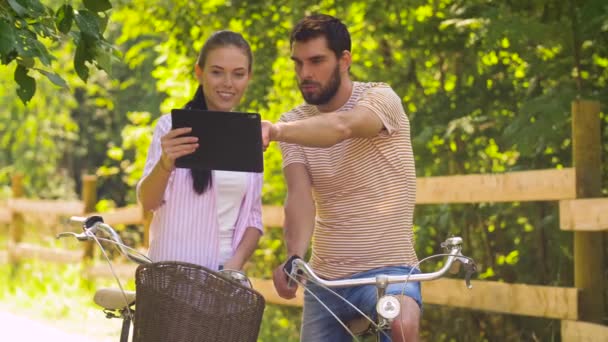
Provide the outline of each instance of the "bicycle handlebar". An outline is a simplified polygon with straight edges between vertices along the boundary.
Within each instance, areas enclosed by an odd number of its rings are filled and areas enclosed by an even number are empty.
[[[57,234],[57,238],[60,238],[68,236],[72,236],[81,241],[95,240],[94,235],[99,231],[103,231],[116,246],[117,246],[121,253],[129,259],[139,264],[145,264],[153,262],[143,254],[137,255],[132,253],[127,248],[120,237],[112,227],[104,223],[102,216],[92,216],[88,217],[72,216],[69,221],[82,223],[83,232],[79,234],[71,232],[65,232]]]
[[[470,281],[471,277],[476,271],[476,266],[474,262],[471,258],[465,256],[461,254],[462,238],[458,237],[450,237],[440,245],[448,250],[447,254],[436,255],[436,256],[447,255],[447,260],[445,264],[442,268],[435,272],[411,274],[407,275],[381,275],[374,277],[351,279],[327,280],[320,278],[304,260],[297,256],[293,256],[285,263],[284,270],[289,278],[288,286],[293,286],[295,277],[303,276],[321,285],[328,287],[340,287],[366,285],[370,285],[382,283],[388,284],[411,281],[417,282],[433,280],[442,277],[446,272],[457,273],[462,264],[465,269],[465,280],[467,288],[472,288]]]
[[[139,253],[135,254],[129,250],[133,250],[133,249],[125,245],[115,230],[109,225],[104,223],[102,216],[92,216],[88,217],[72,216],[69,221],[82,223],[83,232],[79,234],[72,232],[63,232],[58,234],[57,238],[71,236],[81,241],[95,240],[95,235],[99,230],[109,237],[109,241],[118,247],[119,251],[130,260],[139,264],[145,264],[152,263],[152,260],[143,254]],[[217,272],[227,278],[238,282],[246,286],[251,288],[252,284],[248,278],[242,271],[227,269],[223,269]]]

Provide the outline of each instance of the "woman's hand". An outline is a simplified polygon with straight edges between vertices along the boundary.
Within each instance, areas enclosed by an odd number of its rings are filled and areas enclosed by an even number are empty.
[[[224,263],[223,268],[223,269],[230,270],[241,271],[243,266],[243,263],[236,260],[233,259],[235,258],[231,258]]]
[[[165,170],[169,172],[173,171],[175,168],[175,160],[179,157],[193,153],[199,146],[197,137],[189,136],[181,136],[192,131],[192,128],[187,127],[171,130],[161,138],[162,155],[159,161],[161,167]]]

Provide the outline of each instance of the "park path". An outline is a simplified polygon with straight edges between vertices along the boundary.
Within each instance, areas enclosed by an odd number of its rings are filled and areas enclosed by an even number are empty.
[[[14,341],[19,342],[39,341],[52,342],[105,342],[116,341],[118,338],[94,336],[91,336],[64,331],[50,322],[33,319],[25,316],[5,311],[0,311],[0,341],[6,342],[10,342]]]

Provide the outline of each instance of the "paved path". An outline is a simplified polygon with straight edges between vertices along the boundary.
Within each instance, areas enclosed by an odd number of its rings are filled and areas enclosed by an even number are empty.
[[[94,337],[66,332],[54,326],[49,322],[44,322],[7,312],[0,311],[0,339],[4,342],[10,342],[14,341],[19,342],[23,341],[27,342],[31,341],[60,342],[98,342],[115,341],[119,338],[104,337]]]

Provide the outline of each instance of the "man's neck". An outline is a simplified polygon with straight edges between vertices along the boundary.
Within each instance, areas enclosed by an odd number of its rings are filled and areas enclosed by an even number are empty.
[[[342,78],[341,84],[337,92],[333,98],[327,103],[323,105],[316,106],[319,112],[323,113],[332,112],[337,110],[343,106],[350,98],[352,94],[353,88],[353,81],[347,76]]]

